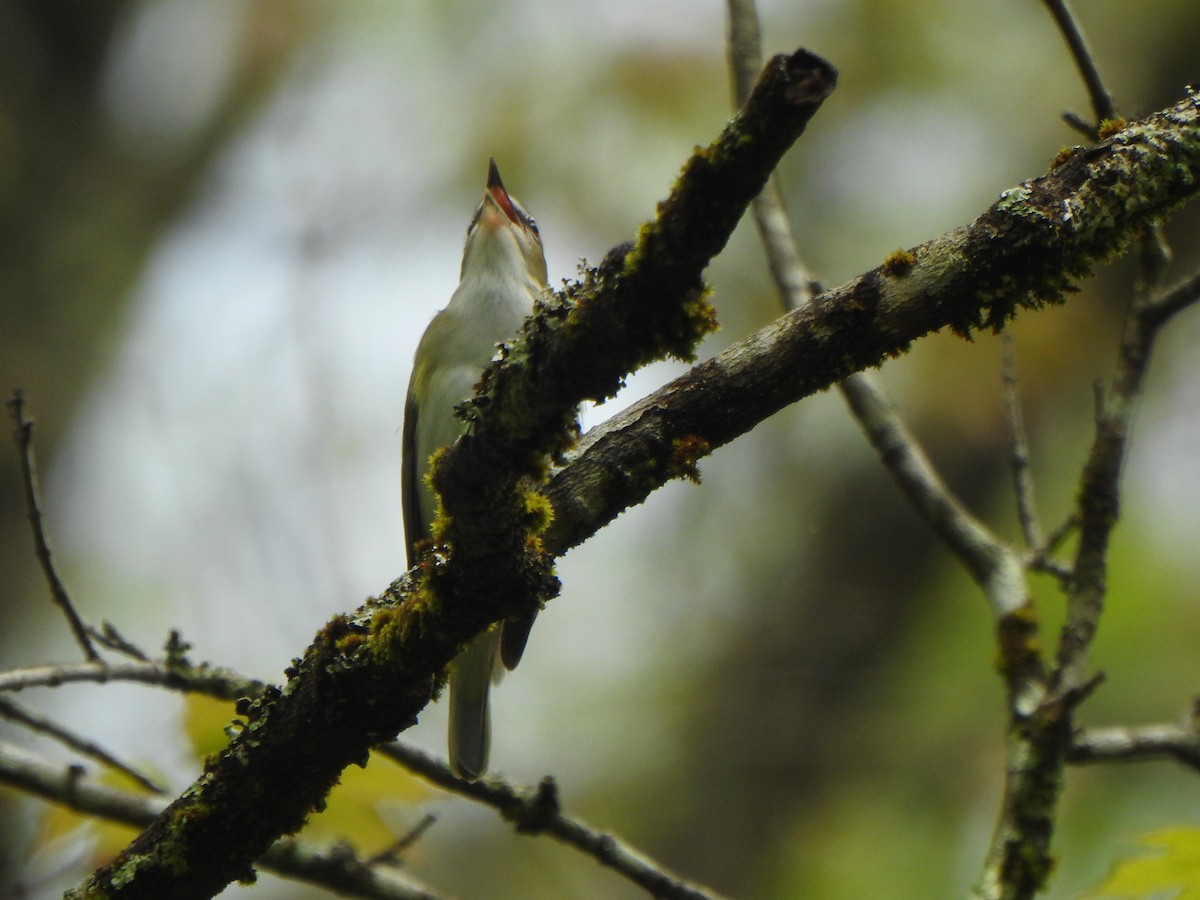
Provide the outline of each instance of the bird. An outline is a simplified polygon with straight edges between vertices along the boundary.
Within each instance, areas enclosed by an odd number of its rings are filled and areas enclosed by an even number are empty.
[[[402,431],[401,489],[408,569],[417,564],[419,543],[429,538],[437,500],[425,477],[431,453],[455,441],[466,427],[454,414],[455,406],[470,398],[500,343],[515,336],[547,284],[547,269],[541,237],[535,221],[506,189],[492,157],[483,197],[468,228],[458,285],[445,308],[435,314],[417,346],[406,399]],[[473,639],[450,664],[448,749],[451,768],[461,778],[475,780],[487,771],[491,737],[489,687],[520,660],[533,616],[501,622]]]

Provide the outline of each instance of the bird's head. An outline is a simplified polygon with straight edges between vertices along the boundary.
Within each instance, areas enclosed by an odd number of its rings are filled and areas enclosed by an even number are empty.
[[[527,282],[536,294],[547,284],[547,269],[541,239],[535,221],[505,189],[495,162],[491,158],[486,188],[481,202],[468,229],[462,264],[461,277],[465,281],[469,275]]]

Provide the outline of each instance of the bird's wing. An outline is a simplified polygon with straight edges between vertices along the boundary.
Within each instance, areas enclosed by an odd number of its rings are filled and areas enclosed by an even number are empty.
[[[537,616],[537,611],[531,613],[507,619],[503,622],[502,636],[500,646],[500,659],[504,668],[511,671],[516,668],[523,654],[529,635]]]
[[[419,460],[416,447],[418,416],[418,407],[410,387],[405,406],[402,431],[401,468],[401,493],[407,564],[410,569],[416,562],[415,544],[429,536],[429,527],[421,515],[420,500],[423,488],[422,481],[427,460]]]

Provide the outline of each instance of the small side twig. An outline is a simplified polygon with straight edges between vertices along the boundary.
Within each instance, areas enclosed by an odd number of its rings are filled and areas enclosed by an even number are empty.
[[[1085,676],[1091,642],[1099,622],[1106,591],[1107,553],[1110,536],[1119,514],[1119,482],[1135,411],[1157,335],[1173,315],[1200,301],[1200,271],[1169,291],[1139,300],[1128,315],[1113,379],[1107,390],[1098,391],[1094,441],[1086,461],[1080,483],[1078,506],[1080,537],[1068,597],[1067,616],[1058,650],[1060,684],[1068,687],[1081,681]]]
[[[146,661],[150,659],[146,653],[123,637],[109,621],[103,621],[100,630],[89,626],[89,633],[97,642],[106,648],[114,651],[132,659]]]
[[[1197,270],[1174,286],[1160,293],[1148,296],[1141,305],[1140,314],[1147,322],[1155,327],[1160,327],[1175,315],[1200,302],[1200,270]]]
[[[111,663],[92,662],[69,665],[39,666],[0,672],[0,692],[21,690],[34,687],[56,687],[70,683],[124,681],[164,687],[187,693],[200,693],[226,700],[236,700],[242,697],[260,697],[267,686],[262,682],[248,678],[226,669],[205,665],[181,665],[162,662],[120,661]]]
[[[1014,343],[1010,333],[1004,334],[1002,364],[1003,392],[1009,427],[1010,449],[1010,460],[1018,515],[1026,547],[1037,548],[1043,547],[1043,537],[1037,513],[1028,438],[1021,407],[1016,373]]]
[[[763,191],[752,202],[752,212],[762,241],[773,280],[780,292],[784,308],[792,311],[808,303],[821,291],[820,284],[799,254],[780,187],[777,173],[772,172]],[[728,0],[727,54],[730,70],[734,109],[743,106],[749,97],[762,66],[760,30],[755,0]]]
[[[87,757],[127,776],[152,793],[161,794],[167,790],[151,778],[130,765],[124,763],[94,742],[79,736],[62,726],[24,708],[0,695],[0,717],[19,723],[36,732],[47,736]]]
[[[719,896],[704,888],[688,883],[621,842],[613,835],[595,830],[561,813],[555,784],[549,777],[533,789],[520,789],[493,776],[474,782],[465,781],[456,777],[447,765],[420,750],[398,742],[378,746],[375,751],[384,754],[419,776],[439,787],[497,809],[523,833],[545,833],[582,851],[657,897],[672,900],[713,900]]]
[[[1055,552],[1062,544],[1078,527],[1079,523],[1077,514],[1073,512],[1056,527],[1045,538],[1043,546],[1047,552]]]
[[[1085,84],[1096,119],[1096,123],[1089,125],[1075,114],[1065,114],[1063,119],[1074,127],[1079,128],[1094,140],[1098,137],[1098,126],[1102,121],[1115,119],[1117,114],[1113,96],[1107,89],[1099,73],[1097,63],[1079,24],[1066,0],[1043,0],[1067,43],[1073,59]]]
[[[1159,724],[1136,727],[1097,727],[1081,728],[1074,733],[1068,753],[1068,762],[1082,764],[1141,761],[1159,759],[1173,759],[1200,773],[1200,732],[1190,716],[1186,722],[1173,724]]]
[[[27,513],[35,545],[35,553],[49,586],[53,600],[65,615],[75,639],[89,661],[100,662],[100,658],[90,638],[87,627],[75,609],[64,584],[58,574],[52,561],[50,548],[45,533],[37,483],[33,444],[34,422],[25,417],[25,398],[22,391],[16,389],[7,404],[14,426],[14,437],[20,458]]]
[[[375,865],[382,864],[397,865],[405,852],[417,843],[432,826],[436,824],[437,818],[431,814],[426,814],[417,824],[405,834],[400,836],[391,846],[366,860],[368,865]]]

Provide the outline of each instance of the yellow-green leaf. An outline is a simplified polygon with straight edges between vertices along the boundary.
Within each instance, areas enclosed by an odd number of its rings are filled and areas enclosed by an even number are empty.
[[[1106,880],[1080,900],[1146,900],[1151,897],[1178,900],[1200,900],[1200,827],[1180,827],[1152,832],[1138,838],[1138,845],[1160,852],[1131,858],[1117,863]]]
[[[386,850],[401,836],[417,825],[424,814],[419,807],[433,795],[433,788],[387,758],[373,753],[366,769],[353,765],[343,772],[339,783],[330,794],[324,812],[310,816],[301,836],[307,841],[326,846],[339,842],[350,843],[360,854],[372,855]],[[226,730],[237,717],[232,704],[199,695],[188,695],[186,702],[184,727],[198,758],[222,751],[228,742]]]

